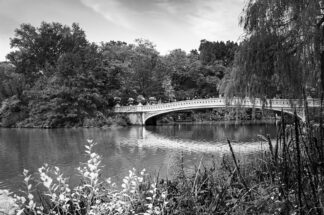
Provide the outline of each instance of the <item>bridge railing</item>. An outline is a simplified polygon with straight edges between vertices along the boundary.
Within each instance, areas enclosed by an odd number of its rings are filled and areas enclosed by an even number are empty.
[[[302,100],[298,100],[296,99],[292,100],[288,99],[269,99],[265,101],[257,98],[253,100],[246,98],[243,99],[239,98],[226,99],[224,98],[212,98],[208,99],[200,99],[180,101],[167,103],[155,104],[149,105],[145,105],[125,106],[115,107],[114,112],[124,112],[128,113],[135,112],[144,112],[166,110],[170,109],[183,108],[191,108],[189,107],[195,108],[200,107],[204,108],[213,107],[229,107],[233,106],[250,107],[263,108],[261,107],[282,108],[303,107],[304,103]],[[308,107],[320,107],[320,99],[307,99]]]

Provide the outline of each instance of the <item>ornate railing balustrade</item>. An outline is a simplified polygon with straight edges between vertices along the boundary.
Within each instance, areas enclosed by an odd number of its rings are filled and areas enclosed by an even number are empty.
[[[154,116],[169,112],[194,109],[215,108],[235,107],[250,108],[268,109],[278,111],[282,110],[287,113],[293,114],[294,110],[297,109],[297,115],[303,120],[305,120],[304,109],[304,101],[295,99],[269,99],[265,100],[244,98],[245,99],[237,98],[228,99],[222,98],[211,98],[207,99],[199,99],[180,101],[175,102],[154,104],[127,106],[123,106],[115,107],[114,110],[117,113],[126,113],[133,114],[140,113],[141,117],[137,116],[135,124],[144,124],[146,120]],[[320,107],[320,100],[316,99],[308,98],[307,101],[308,107]]]
[[[286,108],[303,107],[305,103],[301,100],[277,99],[270,99],[263,101],[260,99],[254,99],[253,101],[249,99],[240,99],[236,98],[232,99],[216,98],[211,98],[209,99],[200,99],[180,101],[167,103],[141,105],[125,106],[115,107],[115,112],[123,113],[132,112],[142,112],[157,111],[166,110],[170,109],[183,107],[183,108],[200,106],[203,108],[208,108],[208,106],[217,107],[231,107],[235,106],[246,107],[254,107],[259,108],[264,107],[271,108]],[[308,107],[320,107],[320,99],[307,99]]]

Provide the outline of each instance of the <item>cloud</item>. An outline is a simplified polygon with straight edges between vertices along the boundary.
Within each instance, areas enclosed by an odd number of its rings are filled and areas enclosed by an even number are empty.
[[[156,33],[160,30],[155,28],[162,28],[167,31],[169,26],[170,29],[178,28],[179,31],[191,32],[201,39],[228,40],[226,39],[236,40],[239,36],[241,31],[238,26],[239,13],[242,9],[244,0],[158,0],[81,0],[83,4],[92,9],[106,18],[110,22],[127,29],[143,33],[151,31]]]
[[[200,5],[196,7],[197,10],[187,14],[186,17],[189,23],[190,23],[191,29],[194,33],[202,38],[212,40],[237,40],[242,31],[241,30],[238,25],[239,15],[242,9],[243,5],[243,0],[217,0],[219,1],[211,0],[202,1]]]
[[[118,25],[128,29],[134,29],[132,25],[130,19],[133,13],[134,16],[134,12],[123,6],[119,1],[111,0],[106,1],[98,0],[81,0],[82,3],[86,6],[90,8],[101,15],[110,22],[116,25]]]

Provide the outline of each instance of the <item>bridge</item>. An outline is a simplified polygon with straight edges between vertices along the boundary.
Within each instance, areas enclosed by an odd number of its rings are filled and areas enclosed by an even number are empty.
[[[298,99],[272,99],[262,100],[257,98],[252,100],[248,98],[234,98],[230,99],[222,98],[211,98],[207,99],[198,99],[157,104],[147,105],[121,106],[116,106],[114,110],[115,113],[125,113],[128,117],[131,124],[136,125],[145,125],[148,119],[163,114],[171,112],[186,110],[202,109],[219,108],[225,108],[238,107],[245,108],[266,109],[280,112],[281,111],[293,115],[295,110],[296,110],[298,116],[302,121],[306,121],[305,108],[305,101]],[[307,103],[308,107],[315,108],[320,107],[320,99],[307,98]]]

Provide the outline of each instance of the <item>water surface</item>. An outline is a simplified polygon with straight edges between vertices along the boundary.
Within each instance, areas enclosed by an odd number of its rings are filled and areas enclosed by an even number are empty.
[[[60,167],[66,176],[70,177],[70,183],[75,185],[80,182],[75,170],[79,163],[87,160],[83,149],[87,139],[92,139],[98,143],[94,150],[103,157],[103,177],[112,177],[112,180],[118,181],[128,174],[128,170],[134,168],[140,170],[145,168],[152,173],[170,177],[181,156],[184,158],[185,167],[189,170],[198,165],[201,160],[205,162],[214,161],[219,164],[223,156],[229,153],[227,139],[231,140],[235,151],[241,160],[252,158],[255,153],[267,147],[257,136],[258,134],[274,136],[277,128],[273,125],[239,125],[217,124],[201,124],[197,125],[187,124],[180,124],[171,126],[137,127],[102,129],[97,128],[89,129],[4,129],[0,129],[0,189],[10,189],[17,192],[22,186],[22,178],[21,173],[25,169],[35,172],[44,163]]]

